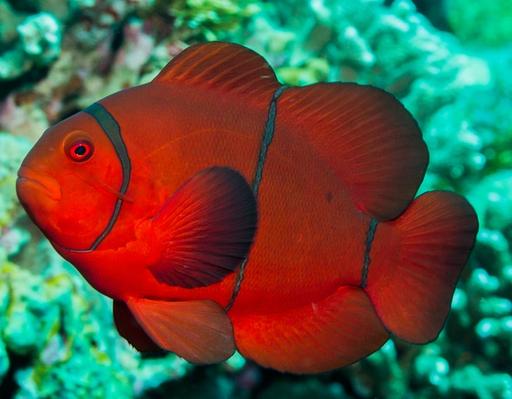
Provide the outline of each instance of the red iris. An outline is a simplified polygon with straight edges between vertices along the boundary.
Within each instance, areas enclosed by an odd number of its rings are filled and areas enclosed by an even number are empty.
[[[82,162],[88,160],[92,156],[93,152],[93,144],[86,140],[78,140],[71,144],[68,148],[68,155],[73,161]]]

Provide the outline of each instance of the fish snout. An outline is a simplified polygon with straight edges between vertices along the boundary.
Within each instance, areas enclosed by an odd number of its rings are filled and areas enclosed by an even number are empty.
[[[58,181],[45,173],[37,171],[32,168],[22,165],[18,171],[18,175],[16,183],[16,187],[19,197],[22,202],[30,201],[35,196],[40,196],[41,194],[54,201],[58,201],[61,199],[62,195],[61,187]]]

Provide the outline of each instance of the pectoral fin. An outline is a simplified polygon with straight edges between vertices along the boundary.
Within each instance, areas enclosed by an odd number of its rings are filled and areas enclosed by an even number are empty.
[[[243,261],[251,246],[257,228],[257,205],[252,190],[242,175],[232,169],[224,167],[212,167],[199,172],[182,185],[169,199],[155,217],[153,222],[154,232],[161,248],[161,258],[149,268],[160,282],[187,288],[194,288],[216,283],[232,272]]]

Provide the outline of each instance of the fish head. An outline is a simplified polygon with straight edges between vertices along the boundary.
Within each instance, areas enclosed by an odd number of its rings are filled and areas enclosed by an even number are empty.
[[[46,130],[27,155],[19,169],[16,186],[18,198],[30,217],[54,245],[67,249],[85,250],[90,248],[109,222],[119,196],[119,188],[122,183],[122,168],[114,147],[101,128],[89,114],[80,112]]]

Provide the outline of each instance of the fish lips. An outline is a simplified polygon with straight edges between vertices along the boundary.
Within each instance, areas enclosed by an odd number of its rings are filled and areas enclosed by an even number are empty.
[[[43,199],[50,200],[50,202],[58,202],[62,197],[61,187],[57,180],[44,173],[35,170],[26,166],[22,166],[18,172],[18,177],[16,183],[16,188],[19,199],[24,204]]]

